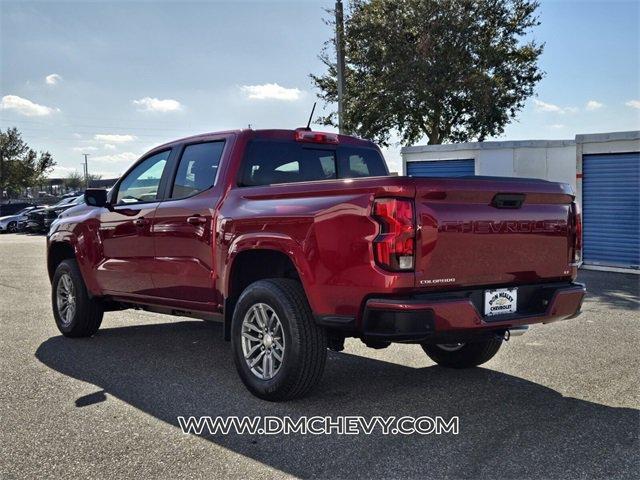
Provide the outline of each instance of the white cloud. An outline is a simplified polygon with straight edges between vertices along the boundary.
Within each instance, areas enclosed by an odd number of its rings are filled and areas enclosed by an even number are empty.
[[[302,91],[296,88],[286,88],[274,83],[266,83],[268,84],[256,85],[245,85],[240,87],[242,91],[247,97],[248,99],[255,100],[268,100],[270,99],[274,100],[293,101],[300,99],[302,95]]]
[[[47,75],[45,78],[46,84],[51,85],[55,85],[62,81],[62,77],[60,75],[53,73],[54,74]]]
[[[137,106],[138,106],[140,111],[163,112],[170,112],[182,110],[183,108],[179,101],[172,99],[161,99],[149,97],[145,97],[138,100],[133,100],[132,103]]]
[[[93,146],[87,146],[81,147],[83,146],[77,146],[79,147],[75,147],[71,150],[78,152],[97,151],[98,149],[97,147]]]
[[[132,152],[123,152],[115,154],[105,155],[92,157],[92,162],[102,162],[109,163],[126,162],[130,163],[138,159],[140,156]]]
[[[78,133],[73,133],[73,137],[77,139],[81,139],[82,137],[82,135]]]
[[[640,100],[631,100],[625,103],[626,106],[638,109],[640,109]]]
[[[586,110],[593,111],[601,108],[605,105],[604,104],[595,100],[589,100],[586,104]]]
[[[561,124],[553,124],[549,126],[554,129],[561,129],[565,128],[565,125]]]
[[[96,134],[93,139],[99,142],[114,143],[125,143],[133,141],[137,139],[137,137],[133,135],[125,134],[127,135],[117,134]]]
[[[561,113],[562,112],[562,108],[556,105],[548,103],[535,99],[534,98],[534,102],[536,110],[540,111]]]
[[[557,105],[549,103],[534,99],[534,103],[536,111],[545,112],[549,112],[562,114],[569,113],[575,113],[579,111],[579,109],[575,107],[561,107]]]
[[[22,115],[27,116],[47,116],[60,110],[37,104],[27,99],[13,95],[5,95],[0,102],[0,110],[13,110]]]
[[[108,143],[103,145],[104,149],[109,150],[115,150],[117,148],[116,145],[110,144],[109,145]]]

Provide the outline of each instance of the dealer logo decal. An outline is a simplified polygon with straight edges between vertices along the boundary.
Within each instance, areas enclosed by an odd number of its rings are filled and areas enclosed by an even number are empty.
[[[503,310],[510,310],[515,302],[515,300],[510,293],[505,291],[501,291],[496,293],[489,301],[490,311],[493,312],[497,312]]]

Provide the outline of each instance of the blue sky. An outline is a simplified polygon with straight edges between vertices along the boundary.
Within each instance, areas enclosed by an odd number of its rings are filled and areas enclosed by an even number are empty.
[[[165,141],[201,132],[237,128],[294,128],[305,123],[316,94],[307,75],[325,70],[316,56],[332,33],[322,20],[324,9],[333,5],[334,1],[264,1],[220,2],[0,2],[0,128],[18,126],[31,147],[51,151],[59,165],[53,175],[63,176],[72,170],[81,170],[82,153],[89,153],[90,170],[108,176],[118,175],[146,150]],[[540,13],[542,23],[533,36],[547,45],[540,66],[548,73],[515,123],[509,125],[501,140],[573,138],[575,134],[640,129],[640,3],[636,1],[542,1]],[[399,147],[384,152],[392,170],[399,170]]]

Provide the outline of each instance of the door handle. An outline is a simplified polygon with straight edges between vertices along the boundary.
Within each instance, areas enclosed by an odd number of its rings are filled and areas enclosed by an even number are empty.
[[[142,227],[146,225],[147,221],[144,217],[139,217],[141,218],[135,218],[137,219],[133,220],[133,224],[138,227]]]
[[[192,225],[201,225],[206,223],[206,218],[200,215],[196,214],[196,215],[188,217],[187,222]]]

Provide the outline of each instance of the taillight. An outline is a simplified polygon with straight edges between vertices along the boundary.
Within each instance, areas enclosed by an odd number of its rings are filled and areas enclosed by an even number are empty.
[[[337,134],[321,132],[316,132],[309,130],[303,129],[299,129],[295,131],[295,140],[301,142],[321,143],[330,144],[339,144],[339,139]]]
[[[573,262],[578,265],[582,259],[582,221],[580,208],[577,202],[572,202],[573,222]]]
[[[374,199],[373,210],[373,216],[380,225],[380,232],[373,242],[375,258],[378,265],[386,269],[396,271],[412,270],[414,268],[415,236],[413,201],[408,199],[386,198]]]

